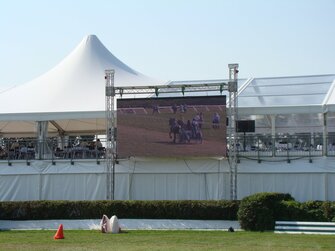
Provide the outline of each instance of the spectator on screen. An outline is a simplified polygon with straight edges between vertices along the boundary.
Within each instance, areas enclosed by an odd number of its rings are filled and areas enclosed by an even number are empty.
[[[212,127],[215,128],[219,128],[220,126],[219,127],[220,120],[220,116],[217,112],[215,113],[214,113],[212,121]]]

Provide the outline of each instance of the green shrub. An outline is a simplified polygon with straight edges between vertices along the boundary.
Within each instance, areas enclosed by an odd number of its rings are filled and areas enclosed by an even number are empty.
[[[257,231],[272,230],[274,229],[275,219],[283,217],[283,204],[280,203],[283,201],[290,201],[295,200],[289,194],[275,193],[258,193],[253,195],[243,198],[240,204],[238,212],[238,219],[242,228],[246,230]]]
[[[329,221],[335,221],[335,202],[323,201],[309,201],[301,203],[294,200],[289,194],[269,193],[258,193],[244,198],[241,202],[238,212],[238,219],[242,228],[246,230],[257,231],[272,230],[274,229],[275,221],[312,221],[316,222]]]
[[[281,201],[283,214],[281,218],[275,220],[283,220],[306,221],[316,221],[314,222],[334,221],[335,213],[335,202],[323,201],[309,201],[301,203],[294,201]]]
[[[306,218],[306,213],[301,206],[301,203],[296,201],[281,201],[280,203],[281,213],[280,217],[279,217],[274,220],[289,221],[304,221]]]
[[[237,213],[239,206],[239,201],[192,201],[187,201],[35,201],[13,202],[0,202],[0,219],[5,220],[34,220],[57,219],[100,219],[104,213],[109,216],[116,215],[121,218],[156,219],[192,219],[215,220],[237,220]]]
[[[325,216],[326,220],[330,222],[331,221],[335,222],[335,202],[324,201],[322,205],[322,209],[324,213],[324,218]]]
[[[34,201],[12,202],[0,202],[0,220],[35,220],[58,219],[100,219],[104,213],[109,216],[116,215],[120,218],[155,219],[184,219],[219,220],[239,220],[242,228],[246,230],[254,230],[259,231],[272,230],[276,220],[309,221],[335,221],[335,202],[323,201],[310,201],[302,203],[296,202],[289,194],[271,193],[260,193],[246,197],[241,201],[230,201],[226,200],[216,201],[203,201],[195,200],[173,201],[98,201]]]

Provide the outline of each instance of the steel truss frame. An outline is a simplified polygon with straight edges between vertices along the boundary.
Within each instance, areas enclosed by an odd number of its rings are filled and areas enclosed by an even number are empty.
[[[161,94],[167,94],[182,93],[184,96],[185,92],[189,93],[218,91],[222,94],[223,91],[229,91],[228,110],[228,115],[227,115],[229,123],[228,132],[228,152],[230,181],[230,199],[237,200],[237,155],[235,122],[237,121],[237,84],[238,64],[229,64],[229,82],[214,83],[206,84],[191,84],[169,85],[147,86],[134,86],[114,87],[114,70],[105,70],[106,90],[106,133],[107,137],[106,150],[107,190],[107,199],[114,200],[115,178],[115,167],[117,154],[116,145],[116,132],[117,128],[116,119],[116,113],[114,108],[115,96],[122,97],[124,95],[151,94],[157,97]]]

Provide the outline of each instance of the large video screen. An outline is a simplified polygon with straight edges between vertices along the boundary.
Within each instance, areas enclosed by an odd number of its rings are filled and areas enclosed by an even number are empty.
[[[118,158],[137,157],[203,157],[226,156],[226,96],[200,96],[198,97],[182,97],[160,98],[132,99],[117,99],[117,152]]]

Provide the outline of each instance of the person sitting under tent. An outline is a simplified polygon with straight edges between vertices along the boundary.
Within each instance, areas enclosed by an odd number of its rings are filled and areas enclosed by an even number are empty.
[[[20,145],[17,139],[16,141],[12,143],[10,149],[9,148],[10,153],[10,157],[14,159],[17,159],[19,155],[19,151]]]
[[[97,153],[99,159],[102,155],[103,156],[105,149],[102,144],[99,138],[98,138],[95,143],[95,146]]]
[[[16,141],[12,143],[10,148],[11,150],[15,150],[19,148],[20,146],[18,141]]]
[[[96,149],[98,150],[102,150],[103,147],[101,142],[100,139],[97,139],[96,142]]]
[[[6,159],[8,156],[7,151],[5,147],[0,146],[0,159]]]

